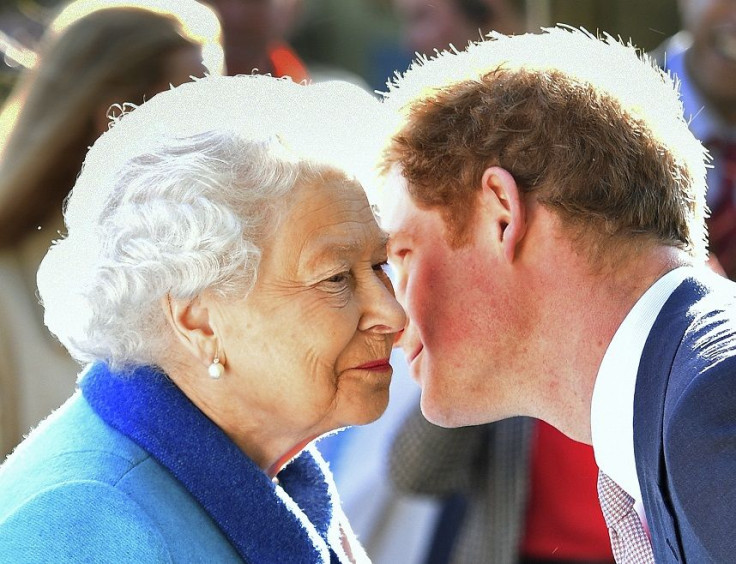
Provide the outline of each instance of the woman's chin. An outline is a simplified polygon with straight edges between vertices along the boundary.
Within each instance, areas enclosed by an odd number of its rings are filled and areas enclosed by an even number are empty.
[[[383,392],[373,393],[373,397],[358,406],[350,416],[345,418],[347,422],[344,426],[358,426],[370,424],[379,419],[387,409],[389,398],[388,388]]]

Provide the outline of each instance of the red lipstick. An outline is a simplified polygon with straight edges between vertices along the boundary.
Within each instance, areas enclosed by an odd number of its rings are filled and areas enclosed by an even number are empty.
[[[384,359],[380,359],[366,363],[356,367],[356,369],[366,370],[373,371],[384,371],[391,368],[389,357]]]

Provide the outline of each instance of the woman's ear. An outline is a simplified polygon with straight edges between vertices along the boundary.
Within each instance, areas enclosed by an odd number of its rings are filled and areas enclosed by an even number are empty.
[[[503,255],[509,263],[514,261],[517,249],[526,231],[526,219],[524,202],[518,186],[513,176],[506,169],[496,166],[486,168],[482,176],[481,196],[490,220],[496,228],[494,231],[502,248]]]
[[[215,358],[219,358],[220,362],[224,364],[224,352],[220,350],[210,308],[205,300],[200,296],[190,299],[174,299],[168,295],[163,298],[161,303],[165,316],[177,339],[193,356],[206,366],[210,365]]]

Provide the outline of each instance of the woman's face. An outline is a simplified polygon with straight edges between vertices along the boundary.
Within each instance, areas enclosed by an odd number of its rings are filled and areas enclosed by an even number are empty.
[[[392,371],[389,361],[395,334],[404,328],[405,314],[397,302],[384,268],[387,256],[385,235],[376,224],[362,187],[337,175],[324,182],[297,186],[288,204],[287,212],[276,235],[264,245],[257,283],[247,298],[235,302],[223,300],[216,309],[213,326],[225,356],[226,374],[212,385],[226,385],[227,416],[231,432],[266,430],[273,437],[257,439],[280,442],[283,449],[342,426],[368,423],[379,417],[386,408]]]

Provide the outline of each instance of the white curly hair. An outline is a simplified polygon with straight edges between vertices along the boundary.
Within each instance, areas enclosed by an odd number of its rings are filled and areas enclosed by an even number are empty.
[[[256,281],[263,239],[276,231],[288,208],[289,194],[297,184],[317,181],[335,171],[369,188],[374,181],[374,163],[380,149],[382,113],[378,100],[358,87],[340,82],[306,85],[266,76],[209,77],[174,88],[123,114],[91,148],[65,209],[67,236],[53,244],[38,270],[38,285],[48,327],[79,362],[104,361],[115,367],[157,363],[170,338],[160,303],[161,297],[192,298],[208,289],[224,296],[245,296]]]

